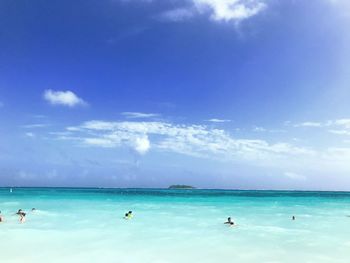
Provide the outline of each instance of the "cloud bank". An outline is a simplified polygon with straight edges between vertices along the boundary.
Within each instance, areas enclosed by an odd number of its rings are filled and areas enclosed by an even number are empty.
[[[151,148],[156,151],[164,151],[202,158],[209,158],[219,160],[252,160],[266,164],[278,159],[288,159],[294,156],[306,156],[313,155],[314,151],[304,147],[300,147],[283,142],[270,143],[264,140],[254,139],[243,139],[235,138],[225,131],[221,129],[213,129],[203,125],[196,125],[176,124],[165,122],[158,122],[154,121],[144,122],[131,121],[111,122],[96,120],[85,122],[78,126],[67,127],[68,131],[74,133],[67,139],[74,140],[80,144],[85,146],[106,147],[111,148],[115,147],[130,146],[136,151],[141,154],[147,153]]]
[[[350,172],[350,148],[346,145],[335,143],[321,146],[317,145],[311,146],[310,142],[311,138],[300,140],[271,138],[271,136],[256,138],[257,134],[266,134],[261,132],[257,133],[253,130],[251,134],[252,138],[240,138],[223,129],[215,128],[211,125],[179,124],[162,121],[113,121],[91,120],[76,126],[66,127],[66,131],[51,134],[57,139],[73,141],[74,145],[82,147],[121,148],[128,148],[138,155],[144,155],[151,151],[158,154],[169,153],[221,162],[236,163],[252,166],[258,166],[270,168],[275,168],[286,171],[300,171],[304,174],[313,174],[317,172]],[[305,125],[309,129],[321,129],[322,125],[327,125],[324,130],[325,134],[329,133],[328,127],[340,127],[346,130],[350,127],[350,122],[347,118],[322,122],[321,125]],[[299,173],[285,173],[286,178],[302,180],[304,176],[297,176]],[[296,129],[291,123],[290,128]]]

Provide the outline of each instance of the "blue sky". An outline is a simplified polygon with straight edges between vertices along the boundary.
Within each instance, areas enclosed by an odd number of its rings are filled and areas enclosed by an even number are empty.
[[[183,183],[209,188],[350,190],[350,30],[350,4],[345,0],[174,0],[170,1],[150,0],[21,1],[0,1],[0,186],[89,186],[112,187],[165,187],[171,184]]]

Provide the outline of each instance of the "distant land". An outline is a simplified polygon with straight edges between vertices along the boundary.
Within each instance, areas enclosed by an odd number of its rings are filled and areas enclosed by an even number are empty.
[[[187,185],[172,185],[167,188],[169,189],[195,189],[195,187]]]

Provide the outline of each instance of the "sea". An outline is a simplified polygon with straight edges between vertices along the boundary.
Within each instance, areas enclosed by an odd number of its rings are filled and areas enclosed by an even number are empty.
[[[0,209],[4,222],[0,222],[0,263],[30,262],[61,263],[93,263],[97,262],[120,263],[203,263],[222,262],[317,263],[350,263],[350,192],[264,191],[220,190],[130,189],[66,188],[11,188],[0,188]],[[20,223],[16,213],[19,208],[26,212],[26,223]],[[235,222],[234,226],[223,224],[229,216]],[[132,211],[133,217],[127,220],[123,217],[128,211]]]

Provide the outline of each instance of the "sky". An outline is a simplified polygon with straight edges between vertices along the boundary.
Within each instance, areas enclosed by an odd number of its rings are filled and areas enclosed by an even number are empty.
[[[167,187],[172,184],[187,184],[202,188],[248,189],[331,190],[350,190],[350,2],[345,0],[106,0],[46,1],[2,0],[0,4],[0,186],[129,187]]]

